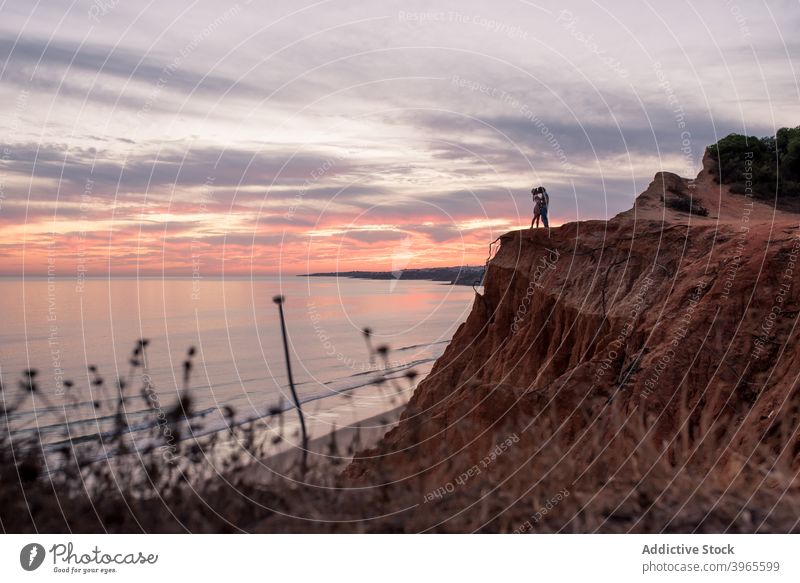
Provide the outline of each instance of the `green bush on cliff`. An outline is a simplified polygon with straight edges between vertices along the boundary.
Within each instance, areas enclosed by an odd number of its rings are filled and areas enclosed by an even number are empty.
[[[708,148],[709,154],[717,163],[717,173],[716,177],[719,182],[731,185],[731,191],[739,194],[752,193],[754,197],[772,199],[777,192],[779,197],[785,199],[793,198],[800,199],[800,126],[793,128],[781,128],[774,137],[765,137],[761,138],[736,134],[729,135]],[[748,180],[752,181],[748,186]]]

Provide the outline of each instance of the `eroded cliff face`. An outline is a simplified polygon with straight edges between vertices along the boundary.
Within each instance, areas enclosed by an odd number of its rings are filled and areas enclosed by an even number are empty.
[[[483,294],[476,296],[471,313],[427,378],[418,386],[400,422],[378,446],[350,465],[345,474],[350,483],[374,482],[378,478],[404,479],[430,470],[456,454],[477,461],[507,435],[521,435],[542,416],[558,420],[563,443],[568,443],[614,407],[625,415],[641,417],[648,431],[665,443],[680,441],[689,446],[722,419],[737,426],[719,463],[746,459],[753,447],[781,431],[781,418],[795,398],[800,352],[796,326],[800,309],[798,215],[779,212],[746,196],[735,195],[713,181],[709,162],[693,182],[662,171],[636,200],[633,208],[607,221],[581,221],[554,228],[509,232],[489,265]],[[675,210],[688,200],[708,210],[706,217]]]

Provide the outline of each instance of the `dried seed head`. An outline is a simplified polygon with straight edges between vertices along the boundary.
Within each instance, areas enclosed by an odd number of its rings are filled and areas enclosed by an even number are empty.
[[[36,383],[32,379],[31,377],[26,380],[22,380],[19,382],[19,386],[22,391],[33,393],[38,391],[38,387]]]
[[[22,461],[17,467],[19,477],[21,481],[27,483],[33,482],[40,476],[40,466],[37,460],[32,457],[30,457]]]

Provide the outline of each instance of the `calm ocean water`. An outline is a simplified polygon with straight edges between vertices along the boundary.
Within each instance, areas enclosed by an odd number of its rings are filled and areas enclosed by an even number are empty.
[[[175,403],[182,387],[182,364],[191,345],[197,349],[191,383],[193,410],[204,417],[220,419],[219,409],[227,404],[234,408],[238,419],[261,417],[267,409],[289,399],[277,308],[272,296],[283,293],[291,343],[294,377],[302,401],[313,402],[313,412],[323,412],[342,392],[358,391],[362,403],[374,398],[378,408],[385,390],[370,383],[377,375],[361,331],[364,326],[373,329],[373,345],[389,344],[390,373],[399,376],[411,368],[425,375],[471,307],[472,288],[419,281],[381,281],[322,278],[281,277],[252,279],[196,280],[190,278],[88,279],[79,288],[74,280],[0,278],[2,328],[0,332],[0,368],[6,405],[23,397],[18,382],[23,369],[36,369],[41,396],[34,405],[29,397],[11,419],[11,429],[24,433],[39,431],[47,443],[102,434],[110,429],[117,400],[116,379],[129,375],[129,358],[138,338],[148,338],[147,367],[162,408]],[[139,380],[126,390],[125,414],[132,430],[146,429],[154,417],[141,397]],[[95,365],[106,383],[95,387],[88,366]],[[72,379],[74,387],[66,390],[63,380]]]

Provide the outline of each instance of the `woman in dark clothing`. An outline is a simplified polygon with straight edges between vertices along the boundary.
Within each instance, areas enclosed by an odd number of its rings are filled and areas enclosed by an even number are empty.
[[[533,219],[531,225],[531,229],[534,229],[534,224],[538,227],[540,217],[545,228],[549,228],[548,214],[549,200],[549,196],[545,188],[541,186],[532,189],[532,194],[534,206],[533,213]]]

